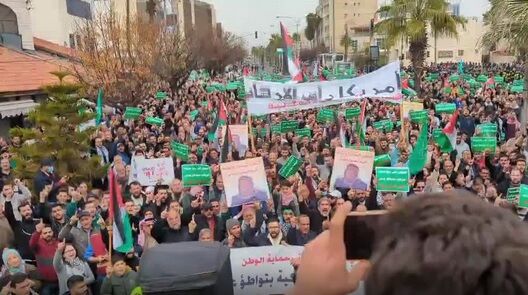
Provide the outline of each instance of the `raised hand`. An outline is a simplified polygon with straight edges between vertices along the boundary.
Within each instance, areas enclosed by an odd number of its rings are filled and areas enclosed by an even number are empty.
[[[194,232],[196,229],[197,225],[194,218],[195,218],[195,214],[193,214],[191,220],[191,221],[188,226],[189,229],[189,233],[194,233]]]
[[[36,227],[36,232],[41,233],[43,229],[45,226],[44,222],[43,224],[43,219],[41,218],[39,223],[37,225],[36,223],[35,229]]]

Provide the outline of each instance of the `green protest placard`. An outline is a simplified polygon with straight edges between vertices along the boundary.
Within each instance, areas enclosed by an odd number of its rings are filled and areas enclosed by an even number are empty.
[[[374,161],[374,167],[390,167],[391,165],[391,158],[389,154],[385,154],[381,155],[375,156]]]
[[[276,125],[272,125],[271,128],[271,133],[274,134],[280,134],[281,132],[281,125],[279,124],[274,124]]]
[[[348,121],[349,120],[355,117],[359,117],[361,110],[359,107],[355,107],[355,108],[346,109],[345,112],[345,117]]]
[[[308,128],[303,128],[301,129],[296,129],[295,131],[295,135],[302,138],[305,137],[311,138],[311,130]]]
[[[298,121],[282,121],[280,124],[280,132],[283,133],[291,132],[297,129],[298,127]]]
[[[394,126],[393,122],[388,119],[379,121],[373,123],[373,127],[376,129],[381,130],[383,129],[387,132],[393,131],[392,130]]]
[[[335,118],[334,113],[334,111],[330,109],[322,109],[318,112],[317,117],[317,121],[321,123],[323,123],[334,122]]]
[[[520,193],[520,187],[510,187],[512,188],[508,188],[507,192],[506,199],[509,203],[517,203]]]
[[[194,110],[190,112],[190,115],[191,121],[194,121],[196,117],[199,113],[199,110]]]
[[[212,176],[210,166],[205,164],[183,164],[182,167],[182,183],[184,187],[187,187],[201,185],[210,185],[212,181]]]
[[[164,124],[164,120],[158,117],[148,117],[145,122],[146,123],[151,125],[155,125],[160,126]]]
[[[303,161],[294,156],[290,156],[279,171],[279,175],[280,175],[285,178],[287,178],[296,173],[300,167],[302,165]]]
[[[485,124],[480,124],[475,127],[481,132],[479,132],[479,136],[484,137],[492,137],[496,136],[497,132],[497,128],[496,124],[490,123],[483,123]]]
[[[495,137],[475,137],[475,136],[471,138],[471,150],[474,152],[483,152],[485,151],[495,153],[495,152],[497,145],[497,138]]]
[[[410,192],[409,184],[410,172],[408,167],[376,167],[376,173],[377,183],[376,190],[383,192]]]
[[[409,114],[411,122],[416,123],[423,123],[427,121],[428,117],[428,111],[426,110],[423,110],[419,111],[410,111]]]
[[[520,191],[518,207],[521,208],[528,209],[528,185],[522,184],[520,186]]]
[[[172,142],[171,145],[173,152],[177,158],[181,159],[183,161],[188,161],[189,152],[189,148],[187,145],[178,143],[176,142]]]
[[[137,119],[142,113],[142,109],[135,107],[126,107],[124,115],[125,120],[126,119]]]
[[[439,114],[442,113],[450,113],[448,114],[454,113],[456,109],[456,105],[453,103],[440,103],[435,105],[435,112]]]
[[[167,93],[162,91],[158,91],[156,94],[156,99],[165,99],[167,97]]]

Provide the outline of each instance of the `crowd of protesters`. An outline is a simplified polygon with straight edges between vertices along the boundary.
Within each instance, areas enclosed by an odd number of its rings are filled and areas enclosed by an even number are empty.
[[[334,212],[348,200],[355,211],[390,209],[401,199],[416,198],[421,194],[459,189],[472,192],[482,200],[504,208],[524,219],[527,210],[518,208],[514,202],[506,200],[508,189],[528,183],[526,164],[528,153],[528,131],[521,128],[522,94],[511,93],[506,86],[499,84],[472,89],[466,80],[449,81],[450,75],[457,71],[457,64],[440,64],[427,67],[422,82],[421,102],[429,114],[430,138],[433,129],[445,127],[451,115],[434,113],[435,103],[454,102],[459,110],[457,144],[452,152],[442,152],[431,138],[427,150],[427,158],[424,170],[410,179],[410,192],[377,192],[375,174],[368,190],[342,189],[329,190],[335,147],[359,145],[360,138],[354,121],[347,121],[341,113],[332,124],[317,122],[317,109],[252,117],[252,126],[257,131],[243,154],[232,145],[225,161],[232,161],[260,157],[264,159],[267,181],[272,197],[268,202],[258,202],[228,209],[219,165],[222,159],[217,136],[210,136],[218,109],[224,103],[230,124],[248,124],[248,113],[244,99],[235,92],[205,91],[209,82],[228,83],[224,76],[213,77],[211,81],[189,81],[183,88],[164,99],[149,96],[138,106],[145,114],[136,120],[124,120],[122,109],[107,117],[94,136],[92,155],[101,157],[102,164],[110,164],[123,191],[134,237],[134,249],[128,253],[109,253],[108,211],[109,207],[108,179],[88,180],[73,187],[67,177],[54,173],[55,159],[46,159],[33,179],[17,180],[10,165],[9,147],[24,144],[20,138],[1,139],[0,182],[0,244],[2,248],[2,294],[130,294],[137,285],[137,272],[142,253],[159,244],[187,241],[218,241],[231,248],[277,245],[305,245],[328,227]],[[365,145],[371,146],[376,155],[390,154],[392,166],[406,166],[417,140],[421,126],[402,119],[399,105],[388,104],[375,99],[367,99]],[[137,181],[129,182],[132,157],[156,158],[173,156],[175,177],[169,185],[144,186]],[[476,124],[496,123],[498,144],[495,154],[472,152],[470,138],[476,135]],[[503,76],[506,84],[522,77],[522,70],[512,65],[495,65],[465,64],[465,72],[474,75]],[[212,185],[183,187],[181,167],[185,163],[210,165],[212,173]],[[272,133],[271,126],[286,120],[297,120],[300,128],[309,127],[312,136],[300,138],[293,133]],[[297,173],[285,180],[278,172],[291,154],[304,162]],[[190,154],[186,163],[174,156],[170,146],[173,141],[186,144],[190,147]],[[387,118],[395,123],[391,132],[373,129],[373,123]],[[162,117],[165,123],[161,126],[145,124],[146,116]],[[359,101],[339,105],[337,111],[359,105]],[[428,73],[438,73],[439,78],[432,81],[425,79]],[[458,91],[443,91],[447,86]],[[197,109],[197,116],[189,115]]]

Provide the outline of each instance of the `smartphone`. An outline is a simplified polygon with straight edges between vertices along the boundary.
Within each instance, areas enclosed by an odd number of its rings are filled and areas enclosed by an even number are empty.
[[[345,224],[344,241],[345,239],[346,254],[347,260],[368,260],[372,253],[377,238],[379,238],[378,234],[383,220],[387,215],[388,210],[371,210],[373,211],[359,212],[351,212],[347,217]]]

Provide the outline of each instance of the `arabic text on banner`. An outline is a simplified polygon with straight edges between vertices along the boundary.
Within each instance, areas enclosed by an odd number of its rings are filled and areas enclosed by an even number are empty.
[[[278,294],[284,294],[293,287],[293,276],[294,270],[290,263],[290,259],[299,257],[305,247],[295,246],[268,246],[266,247],[255,247],[232,249],[230,256],[233,279],[233,283],[234,295],[251,294],[259,295]]]
[[[131,174],[136,176],[135,180],[139,181],[142,186],[151,186],[156,185],[160,179],[162,184],[170,184],[174,177],[174,170],[173,161],[172,157],[166,158],[147,159],[138,157],[135,157],[134,161],[135,165],[132,165],[132,169]]]
[[[273,82],[245,79],[244,82],[247,95],[247,103],[248,109],[251,115],[261,115],[273,113],[306,109],[315,108],[329,105],[340,104],[348,101],[357,100],[362,98],[371,97],[394,103],[401,103],[402,97],[400,79],[400,66],[399,62],[393,62],[371,73],[351,79],[293,84],[288,84]]]

